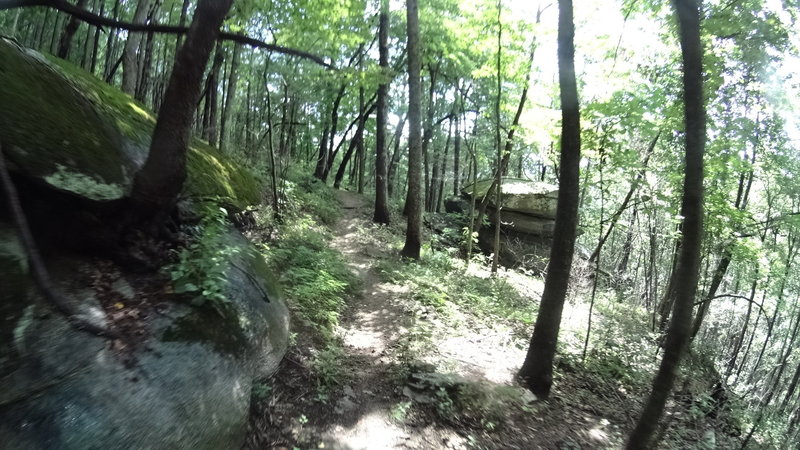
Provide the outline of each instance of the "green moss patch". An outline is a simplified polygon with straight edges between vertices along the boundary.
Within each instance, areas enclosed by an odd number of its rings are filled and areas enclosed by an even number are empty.
[[[129,195],[134,176],[145,162],[156,118],[146,107],[129,96],[69,62],[22,48],[12,41],[0,37],[0,103],[4,106],[0,112],[0,138],[6,145],[13,169],[45,181],[56,188],[98,201],[112,200]],[[260,202],[260,185],[252,174],[225,157],[205,142],[193,139],[187,157],[188,180],[184,190],[190,196],[223,197],[239,208]]]

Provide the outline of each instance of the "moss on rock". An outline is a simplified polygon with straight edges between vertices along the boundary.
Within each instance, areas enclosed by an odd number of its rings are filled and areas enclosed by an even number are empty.
[[[156,118],[144,105],[71,63],[21,47],[11,40],[0,38],[0,101],[4,106],[0,112],[0,138],[7,146],[6,152],[14,170],[42,180],[52,186],[97,201],[113,200],[128,195],[132,187],[134,175],[145,163]],[[260,185],[251,173],[235,164],[205,142],[193,138],[187,157],[188,178],[184,190],[188,196],[220,196],[239,208],[260,202]]]

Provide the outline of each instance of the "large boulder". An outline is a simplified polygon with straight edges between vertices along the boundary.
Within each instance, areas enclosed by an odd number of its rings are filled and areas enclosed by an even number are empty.
[[[209,449],[240,448],[245,436],[252,380],[274,373],[288,345],[288,313],[262,258],[239,233],[232,229],[226,236],[226,248],[234,249],[224,268],[223,305],[192,306],[187,298],[173,293],[169,284],[125,273],[107,262],[73,256],[49,257],[48,268],[58,288],[87,313],[104,318],[126,334],[124,339],[112,342],[74,329],[62,315],[50,313],[35,289],[28,288],[19,296],[27,302],[13,301],[4,289],[0,301],[3,323],[0,333],[0,440],[5,448],[47,449],[54,448],[205,448]],[[15,261],[19,244],[5,235],[4,245]],[[0,274],[0,283],[6,287],[7,274]],[[21,262],[15,269],[17,274],[26,271]],[[10,260],[0,255],[0,262]]]
[[[11,39],[0,37],[0,125],[0,140],[12,171],[33,178],[50,187],[96,201],[111,201],[127,196],[131,190],[134,176],[146,161],[156,117],[134,99],[68,62],[21,47]],[[259,203],[260,195],[258,183],[250,173],[220,155],[218,151],[199,139],[193,139],[188,152],[186,194],[192,196],[217,196],[242,209],[249,204]]]
[[[11,226],[4,203],[0,200],[0,448],[63,448],[240,448],[245,434],[252,380],[274,373],[288,346],[288,311],[260,253],[234,228],[222,228],[215,241],[221,254],[199,256],[214,259],[218,291],[213,300],[181,293],[163,274],[131,273],[113,262],[51,238],[60,234],[84,234],[74,241],[90,244],[101,227],[81,229],[83,218],[130,194],[133,178],[146,159],[155,118],[141,104],[71,64],[18,46],[15,42],[0,37],[0,141],[28,211],[49,273],[55,286],[78,311],[120,332],[122,338],[111,340],[80,331],[48,306],[31,280],[28,264],[16,230]],[[197,198],[214,197],[237,208],[260,202],[260,190],[254,176],[200,140],[193,140],[188,157],[188,179],[183,191],[189,205]]]

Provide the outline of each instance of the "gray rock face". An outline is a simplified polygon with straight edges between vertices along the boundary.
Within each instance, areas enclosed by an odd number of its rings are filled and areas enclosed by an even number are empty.
[[[558,187],[547,183],[515,178],[503,178],[502,183],[501,201],[503,210],[515,212],[535,217],[547,219],[555,219],[556,208],[558,195]],[[477,198],[481,198],[488,192],[493,180],[481,180],[473,185],[465,186],[461,194],[469,198],[474,190]],[[496,207],[495,197],[491,197],[489,203],[491,207]]]
[[[500,261],[503,265],[511,267],[522,266],[543,271],[549,257],[550,246],[555,224],[555,217],[558,194],[558,187],[551,184],[513,178],[504,178],[501,195],[502,208],[500,213],[501,231],[501,240]],[[493,239],[496,202],[491,197],[487,211],[490,226],[479,230],[479,244],[482,250],[487,253],[493,252]],[[474,191],[479,199],[486,194],[492,184],[492,180],[484,180],[463,188],[462,195],[468,199]]]
[[[62,316],[52,313],[38,301],[38,294],[31,288],[15,299],[4,289],[0,295],[0,304],[17,305],[17,311],[3,311],[6,320],[0,344],[0,442],[3,448],[47,449],[198,448],[218,449],[240,448],[246,428],[252,379],[273,374],[288,345],[288,311],[269,277],[263,260],[236,231],[230,231],[227,244],[241,248],[227,264],[225,295],[230,302],[222,315],[212,309],[177,303],[162,288],[147,296],[146,303],[155,306],[149,310],[141,305],[141,299],[131,298],[131,285],[142,282],[134,276],[117,273],[110,292],[87,284],[85,278],[98,270],[95,262],[67,256],[48,261],[55,283],[87,312],[101,315],[126,314],[137,315],[143,331],[132,343],[114,343],[73,329]],[[0,254],[0,265],[13,261],[8,252]],[[0,285],[7,286],[8,272],[0,273]],[[13,247],[4,236],[0,249]],[[107,299],[110,295],[119,301],[109,307]]]

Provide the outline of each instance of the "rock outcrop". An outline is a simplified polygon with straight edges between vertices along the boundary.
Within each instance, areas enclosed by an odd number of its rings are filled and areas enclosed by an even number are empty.
[[[558,193],[558,187],[547,183],[514,178],[504,178],[502,182],[500,219],[501,225],[501,243],[500,260],[503,265],[510,267],[523,266],[534,269],[543,270],[549,257],[551,238],[553,234]],[[493,196],[489,199],[487,214],[491,226],[479,229],[479,245],[484,252],[489,253],[493,252],[493,244],[496,201]],[[469,199],[474,192],[478,199],[482,198],[490,188],[493,180],[484,180],[462,188],[462,197]]]

